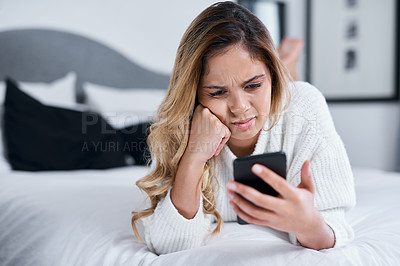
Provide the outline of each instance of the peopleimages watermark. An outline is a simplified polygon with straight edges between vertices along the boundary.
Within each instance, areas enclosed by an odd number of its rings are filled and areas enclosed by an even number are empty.
[[[139,126],[139,123],[143,123],[144,118],[140,119],[136,114],[128,113],[124,113],[124,120],[119,121],[120,125],[130,125],[117,129],[111,126],[103,119],[97,113],[85,112],[82,115],[82,134],[89,134],[91,127],[96,127],[96,131],[100,128],[100,134],[103,135],[117,134],[128,135],[136,133],[141,130],[144,136],[148,130],[147,126]],[[292,113],[284,115],[291,118],[286,121],[282,117],[278,122],[269,132],[270,136],[293,135],[311,135],[316,134],[317,126],[317,117],[308,118]],[[114,152],[121,151],[130,152],[139,151],[143,152],[148,148],[144,138],[143,141],[119,141],[115,140],[103,141],[84,141],[82,147],[82,151],[109,152]],[[212,132],[216,134],[220,133],[224,130],[223,126],[216,128],[211,128],[210,124],[200,127],[195,127],[199,130],[190,129],[190,120],[187,120],[186,128],[190,130],[190,134],[203,134],[208,135]],[[189,145],[193,151],[202,151],[213,150],[215,147],[215,143],[204,143],[201,145]],[[119,118],[119,113],[114,113],[106,117],[107,121]],[[165,151],[166,145],[160,142],[156,149]],[[149,123],[150,119],[145,119],[145,122]],[[184,124],[179,129],[185,129]],[[135,120],[137,124],[132,124]],[[171,130],[177,130],[172,128],[171,123]]]
[[[108,141],[85,141],[83,143],[81,151],[86,152],[129,152],[127,153],[136,152],[144,152],[148,149],[146,143],[142,142],[130,142]]]
[[[91,128],[96,128],[96,130],[100,129],[100,134],[115,134],[118,132],[125,134],[132,134],[136,132],[140,127],[137,125],[144,123],[149,123],[153,120],[151,115],[139,115],[133,112],[109,112],[105,115],[100,115],[94,112],[83,112],[81,122],[81,130],[82,134],[88,134]],[[142,129],[145,130],[146,128]]]

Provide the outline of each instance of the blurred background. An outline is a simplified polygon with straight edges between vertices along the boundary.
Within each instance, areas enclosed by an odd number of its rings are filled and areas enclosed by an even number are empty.
[[[396,0],[290,0],[274,1],[240,1],[250,6],[256,14],[266,23],[272,34],[277,46],[283,37],[299,38],[306,42],[299,59],[299,80],[308,81],[317,86],[326,96],[336,128],[344,141],[352,165],[400,171],[400,105],[397,99],[399,71],[398,64],[398,9]],[[99,0],[38,0],[34,1],[12,0],[0,0],[0,32],[21,29],[47,29],[61,31],[80,35],[110,47],[143,68],[165,75],[170,75],[173,65],[176,51],[183,33],[193,19],[204,9],[216,1],[174,0],[164,1],[160,0],[146,1],[118,0],[113,1]],[[5,63],[0,57],[0,65]],[[19,62],[6,62],[14,64]]]

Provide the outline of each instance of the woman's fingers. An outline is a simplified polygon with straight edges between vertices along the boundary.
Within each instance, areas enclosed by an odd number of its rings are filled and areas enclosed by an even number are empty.
[[[239,208],[249,216],[263,221],[268,221],[272,220],[274,216],[274,212],[258,206],[245,199],[244,199],[239,195],[235,193],[230,193],[231,202],[235,203]]]
[[[249,215],[244,211],[236,204],[233,202],[230,203],[235,212],[240,218],[248,223],[256,225],[261,225],[268,226],[265,221],[263,221],[257,218],[258,217],[253,217]]]
[[[264,166],[260,164],[254,164],[252,168],[252,172],[256,175],[262,179],[267,183],[274,189],[283,197],[290,197],[295,194],[295,187],[288,182],[283,178],[271,170]]]
[[[231,181],[229,181],[227,185],[229,194],[230,193],[236,193],[232,195],[239,194],[245,199],[251,202],[260,207],[274,211],[277,209],[283,208],[283,204],[282,200],[276,197],[264,194],[255,189],[251,187],[237,182]]]
[[[220,152],[223,148],[226,143],[227,143],[229,139],[231,134],[230,130],[226,127],[225,126],[224,135],[225,136],[223,136],[221,141],[214,155],[217,156],[218,156]]]

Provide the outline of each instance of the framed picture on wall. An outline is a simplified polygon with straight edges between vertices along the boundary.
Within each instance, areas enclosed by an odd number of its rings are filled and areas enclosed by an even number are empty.
[[[328,101],[366,101],[399,100],[399,39],[398,35],[399,25],[399,6],[396,0],[383,0],[379,1],[373,0],[307,0],[307,31],[306,52],[307,56],[306,71],[306,79],[318,88],[324,94]]]

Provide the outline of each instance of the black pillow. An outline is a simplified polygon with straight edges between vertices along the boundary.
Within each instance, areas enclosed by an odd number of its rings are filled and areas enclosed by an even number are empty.
[[[132,156],[132,152],[124,149],[127,141],[134,142],[133,136],[129,136],[129,131],[116,130],[105,121],[99,114],[92,112],[85,112],[44,105],[20,90],[14,81],[7,77],[6,82],[6,93],[4,105],[4,112],[3,131],[7,158],[14,170],[25,170],[29,171],[52,170],[95,169],[103,169],[124,166],[128,163],[127,157]],[[140,155],[135,154],[136,158],[140,159]]]
[[[123,138],[124,142],[123,151],[129,153],[134,159],[136,165],[143,165],[150,164],[150,155],[147,143],[147,137],[149,132],[149,128],[151,123],[147,122],[134,125],[118,130],[118,132]]]

